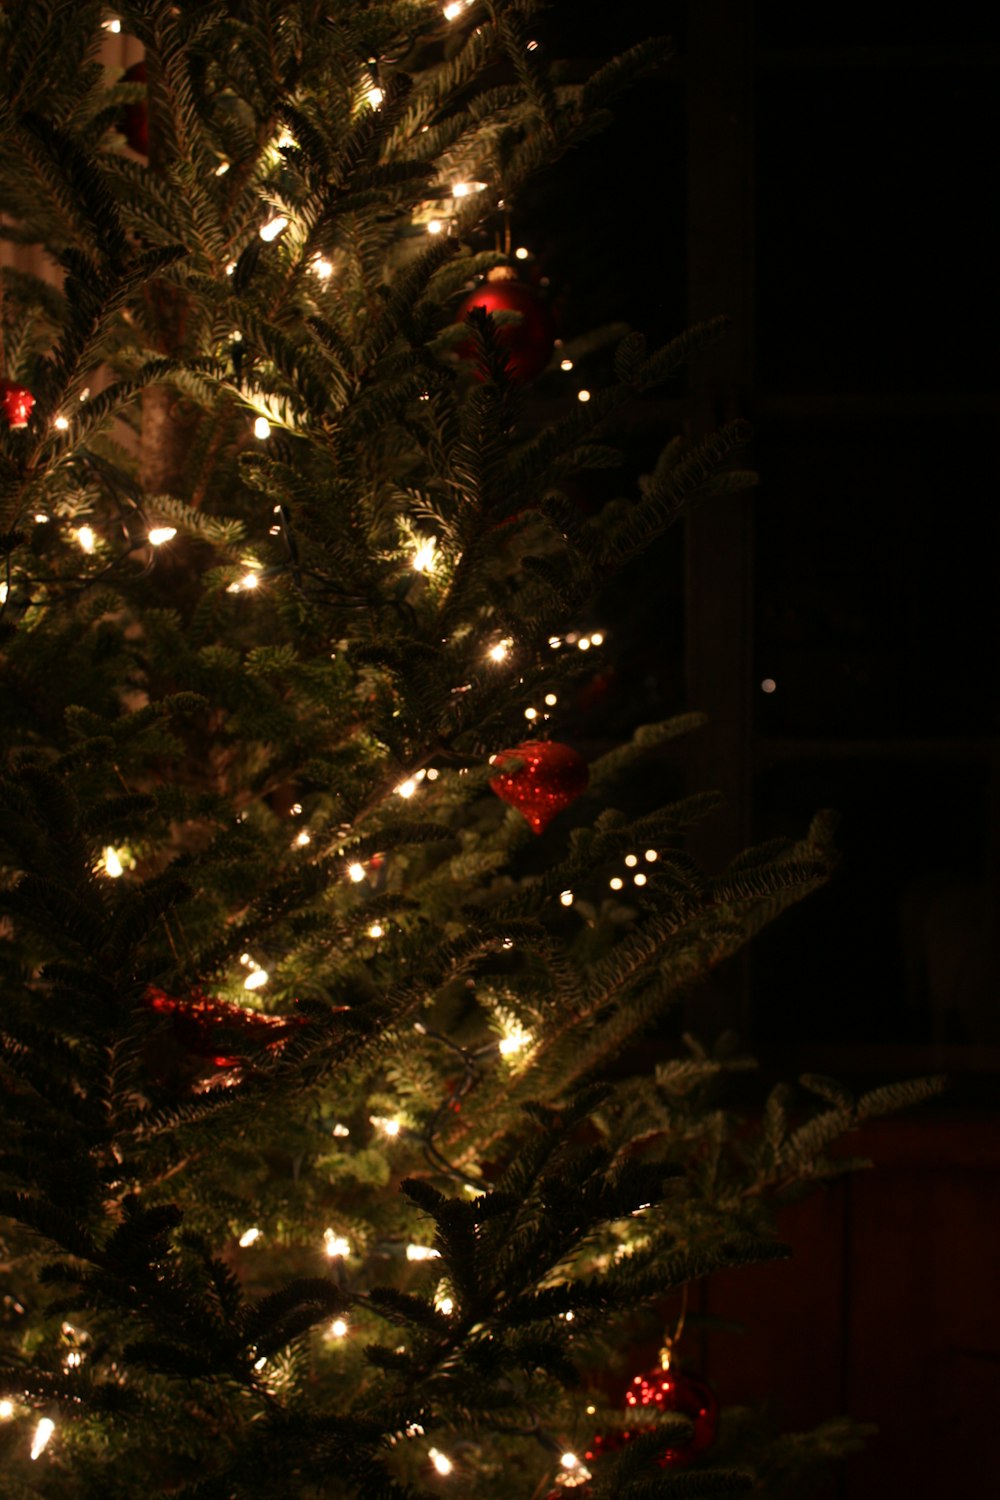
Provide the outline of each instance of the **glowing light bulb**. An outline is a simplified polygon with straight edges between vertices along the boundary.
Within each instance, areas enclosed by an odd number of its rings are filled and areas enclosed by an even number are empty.
[[[260,1236],[262,1232],[260,1228],[255,1226],[244,1231],[240,1236],[238,1240],[238,1245],[242,1248],[247,1248],[255,1243]]]
[[[230,168],[230,163],[227,161],[221,161],[215,170],[214,175],[218,178],[224,176]]]
[[[113,848],[107,847],[103,850],[102,861],[105,874],[112,878],[118,878],[124,874],[124,867],[119,852]]]
[[[623,889],[623,880],[619,877],[612,877],[609,882],[610,888],[616,891]]]
[[[558,636],[553,636],[549,638],[548,643],[551,649],[558,649],[562,644],[562,638]]]
[[[50,1419],[46,1417],[39,1420],[34,1433],[30,1454],[31,1460],[36,1460],[46,1448],[55,1430],[55,1423]]]
[[[569,371],[573,369],[574,363],[572,359],[566,358],[560,362],[560,369],[564,371]]]
[[[514,256],[515,260],[527,260],[530,253],[523,245],[518,245],[517,249],[514,252]]]
[[[585,636],[581,636],[576,643],[578,647],[582,652],[590,649],[592,642],[590,638]]]
[[[635,886],[644,886],[647,882],[647,876],[643,873],[639,872],[633,877]]]
[[[557,695],[553,693],[550,693],[545,695],[544,701],[547,706],[551,707],[556,705],[558,701]]]
[[[440,1257],[440,1252],[432,1247],[419,1244],[412,1243],[407,1245],[406,1254],[407,1260],[413,1262],[421,1262]]]
[[[654,849],[646,849],[644,857],[649,862],[655,862],[658,858],[658,851]]]
[[[565,890],[560,893],[559,898],[560,902],[564,907],[568,907],[572,906],[574,898],[572,890]]]
[[[324,1246],[325,1254],[330,1258],[345,1258],[351,1254],[351,1247],[349,1242],[345,1237],[338,1235],[331,1229],[325,1229],[324,1234]]]
[[[432,781],[438,779],[440,774],[439,770],[435,768],[432,768],[427,771],[427,780]]]
[[[94,530],[90,527],[85,525],[76,529],[75,534],[79,545],[84,552],[89,554],[94,552],[96,540]]]
[[[433,572],[435,566],[437,545],[436,539],[432,537],[419,539],[411,561],[411,565],[415,571],[428,573]]]
[[[524,712],[524,716],[527,720],[532,721],[538,717],[538,712],[534,707],[529,707]]]
[[[330,1323],[329,1332],[331,1336],[338,1339],[345,1337],[348,1331],[348,1324],[344,1319],[339,1318]]]
[[[435,1448],[431,1448],[428,1455],[434,1468],[439,1475],[446,1476],[452,1472],[454,1467],[453,1463],[446,1455]]]
[[[506,659],[513,644],[512,638],[503,638],[489,649],[488,655],[491,660],[499,663]]]
[[[501,1055],[508,1056],[515,1054],[531,1044],[533,1039],[531,1033],[524,1028],[516,1020],[511,1022],[505,1027],[504,1034],[499,1043],[499,1051]]]
[[[413,796],[417,788],[417,781],[413,778],[409,778],[395,788],[395,793],[404,799],[408,799]]]
[[[260,988],[268,982],[269,978],[268,972],[261,967],[249,973],[244,981],[244,989],[253,991]]]
[[[374,922],[368,929],[368,936],[373,939],[381,938],[384,934],[384,930],[380,923]]]
[[[401,1123],[398,1119],[378,1116],[369,1116],[370,1123],[383,1134],[391,1138],[397,1137],[401,1130]]]
[[[314,272],[321,280],[328,280],[333,274],[334,268],[332,262],[321,255],[318,255],[312,260],[311,265]]]
[[[372,85],[366,92],[366,100],[371,107],[375,109],[381,106],[384,100],[384,92],[380,87]]]
[[[580,402],[587,403],[591,398],[591,392],[586,389],[582,389],[577,392],[577,398]]]
[[[289,221],[286,216],[278,215],[260,227],[259,232],[260,238],[267,242],[274,241],[283,231],[287,226]]]
[[[151,545],[155,547],[160,546],[169,541],[177,534],[176,528],[167,526],[152,528],[148,534],[148,540]]]
[[[631,868],[635,866],[638,862],[638,857],[634,854],[627,854],[624,861],[625,865]]]
[[[462,0],[452,0],[452,3],[447,4],[443,9],[443,15],[446,20],[451,21],[457,18],[466,7]]]
[[[2,1399],[0,1402],[0,1420],[8,1420],[13,1417],[14,1411],[14,1404],[8,1399]]]
[[[48,516],[42,513],[35,513],[33,519],[36,524],[47,524],[50,519]]]
[[[225,274],[228,276],[232,276],[236,268],[236,261],[230,261],[225,268]]]
[[[53,425],[57,430],[62,431],[67,430],[70,424],[68,418],[62,415],[55,417]]]
[[[568,1450],[561,1455],[560,1463],[565,1470],[573,1470],[577,1468],[579,1460],[576,1454]]]
[[[350,880],[355,883],[358,883],[365,879],[365,871],[363,865],[355,861],[348,866],[347,873]]]
[[[349,1127],[338,1121],[333,1127],[332,1132],[333,1136],[339,1138],[344,1138],[350,1135]]]
[[[255,437],[262,441],[268,439],[271,431],[271,427],[270,423],[266,417],[260,416],[255,419],[254,426],[254,433]]]
[[[120,33],[121,29],[121,20],[114,18],[101,23],[103,28],[111,33],[116,34]]]
[[[294,842],[297,847],[306,847],[311,841],[311,836],[307,831],[303,830],[298,833]]]
[[[438,1292],[435,1294],[434,1303],[435,1308],[445,1316],[450,1316],[454,1309],[454,1303],[452,1297],[439,1288]]]
[[[295,148],[297,143],[290,130],[285,126],[281,132],[277,141],[277,149],[284,149]]]
[[[267,1356],[262,1356],[254,1361],[253,1367],[256,1372],[259,1372],[263,1370],[267,1363]]]
[[[444,227],[442,221],[435,219],[431,219],[427,225],[427,232],[431,235],[437,235],[441,233]]]
[[[604,641],[604,635],[601,631],[596,631],[591,633],[590,639],[592,644],[596,646],[602,645]]]

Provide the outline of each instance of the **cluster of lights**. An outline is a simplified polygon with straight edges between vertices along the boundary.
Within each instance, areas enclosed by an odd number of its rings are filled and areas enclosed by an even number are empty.
[[[240,963],[250,971],[244,980],[244,989],[252,991],[260,988],[268,982],[269,976],[268,972],[253,959],[249,953],[243,953],[240,958]]]
[[[257,589],[261,583],[258,574],[260,564],[246,560],[247,572],[240,578],[227,586],[227,592],[233,594],[244,592],[251,592]],[[258,421],[265,421],[265,419],[258,419]]]
[[[568,633],[564,636],[553,635],[548,638],[549,647],[554,650],[559,649],[564,645],[576,645],[579,650],[586,651],[594,647],[599,647],[605,642],[605,634],[599,630],[586,635],[574,631]]]
[[[412,776],[407,778],[394,788],[395,794],[406,800],[410,799],[415,793],[420,782],[425,779],[426,773],[422,768]]]
[[[639,856],[633,853],[625,856],[624,865],[635,872],[632,877],[634,885],[641,887],[646,884],[648,878],[645,872],[636,869],[639,863]],[[610,888],[615,891],[619,891],[623,888],[624,880],[619,876],[613,876],[609,881]],[[654,849],[646,849],[644,857],[648,863],[654,863],[658,858],[658,852]]]
[[[345,1138],[350,1136],[350,1131],[349,1127],[341,1122],[336,1122],[332,1129],[332,1135],[337,1138]]]
[[[374,1128],[387,1137],[392,1138],[398,1137],[402,1128],[399,1118],[373,1115],[369,1119]]]

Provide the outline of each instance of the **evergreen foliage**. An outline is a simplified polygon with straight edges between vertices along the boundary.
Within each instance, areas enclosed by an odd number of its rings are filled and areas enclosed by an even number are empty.
[[[524,712],[580,667],[553,649],[603,583],[693,504],[753,479],[734,463],[748,431],[738,422],[692,445],[671,441],[638,496],[583,520],[566,498],[569,475],[614,463],[612,416],[725,331],[721,318],[652,351],[631,331],[618,342],[614,383],[539,431],[507,367],[499,319],[471,318],[477,374],[456,357],[455,298],[504,257],[482,245],[498,203],[601,128],[614,95],[671,54],[654,38],[574,82],[534,44],[534,0],[478,0],[473,4],[135,0],[116,14],[145,50],[148,88],[100,64],[106,10],[86,0],[3,6],[2,234],[45,250],[52,277],[3,272],[3,375],[36,398],[26,430],[0,423],[2,529],[0,879],[0,1252],[5,1284],[1,1441],[5,1497],[342,1497],[537,1496],[612,1414],[586,1415],[579,1387],[613,1344],[627,1347],[643,1307],[653,1327],[671,1293],[714,1270],[782,1256],[771,1213],[780,1198],[856,1165],[829,1148],[867,1116],[926,1098],[936,1080],[853,1097],[836,1082],[804,1077],[814,1110],[774,1092],[755,1130],[722,1109],[719,1084],[751,1064],[725,1043],[646,1066],[637,1042],[697,980],[830,874],[831,826],[822,816],[802,840],[754,849],[713,875],[684,853],[684,831],[716,806],[709,793],[629,816],[614,807],[623,780],[698,716],[647,726],[591,764],[590,792],[532,862],[526,823],[489,794],[490,756],[524,737]],[[650,1464],[664,1433],[643,1434],[597,1468],[587,1494],[637,1499],[781,1489],[780,1476],[852,1445],[851,1426],[775,1438],[735,1423],[717,1464],[665,1472]],[[628,852],[655,851],[641,898],[599,906],[590,896]],[[150,160],[126,149],[121,110],[147,102]],[[56,1424],[48,1448],[30,1454],[40,1419]]]

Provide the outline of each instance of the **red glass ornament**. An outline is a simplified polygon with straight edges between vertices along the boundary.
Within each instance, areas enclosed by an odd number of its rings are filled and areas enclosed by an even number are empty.
[[[496,278],[492,277],[465,298],[457,310],[456,321],[464,322],[472,308],[483,308],[489,315],[501,311],[513,311],[522,315],[519,322],[506,323],[497,329],[499,344],[506,354],[511,378],[518,383],[529,381],[548,365],[554,347],[555,325],[549,307],[540,300],[529,286],[501,272]],[[470,340],[459,347],[459,354],[466,359],[474,357],[476,347]]]
[[[27,388],[5,379],[0,379],[0,406],[6,418],[7,424],[11,430],[26,428],[35,402],[35,397]]]
[[[520,811],[535,833],[540,834],[558,813],[573,803],[586,789],[590,777],[586,760],[570,747],[556,742],[530,741],[497,754],[493,765],[500,769],[505,763],[516,760],[522,764],[516,769],[502,770],[489,781],[490,788],[501,799]]]
[[[217,1069],[237,1067],[246,1062],[246,1053],[263,1047],[272,1048],[284,1040],[305,1021],[304,1017],[273,1016],[208,997],[196,989],[190,999],[182,1000],[168,995],[158,988],[150,987],[145,998],[150,1008],[159,1014],[170,1017],[174,1038],[185,1051],[208,1061]]]
[[[144,100],[124,106],[122,111],[121,130],[129,146],[140,155],[148,156],[148,107]],[[125,83],[147,83],[147,69],[144,61],[139,61],[128,68],[124,73],[121,81]]]
[[[627,1390],[625,1399],[627,1408],[647,1410],[652,1417],[658,1412],[666,1414],[675,1412],[688,1418],[693,1426],[687,1440],[673,1442],[655,1457],[659,1467],[682,1467],[690,1463],[714,1441],[718,1419],[718,1401],[711,1389],[702,1381],[673,1367],[666,1371],[659,1367],[644,1374],[636,1375]],[[619,1449],[641,1429],[624,1429],[620,1432],[598,1435],[584,1457],[588,1460],[599,1459],[602,1453]]]

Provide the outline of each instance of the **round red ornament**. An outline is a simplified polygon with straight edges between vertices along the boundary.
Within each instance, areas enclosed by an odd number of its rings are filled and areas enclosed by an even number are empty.
[[[463,299],[457,311],[456,322],[464,322],[473,308],[482,308],[489,314],[513,310],[521,315],[519,322],[504,323],[497,331],[499,344],[506,354],[510,376],[517,384],[529,381],[548,365],[554,347],[555,327],[550,309],[529,286],[516,279],[513,273],[503,267],[490,274],[482,285]],[[459,352],[464,359],[472,358],[475,353],[475,345],[470,340],[460,345]]]
[[[674,1441],[655,1458],[660,1467],[683,1467],[691,1462],[714,1441],[718,1419],[718,1401],[711,1389],[702,1381],[673,1367],[666,1369],[658,1367],[652,1371],[635,1376],[628,1388],[625,1399],[627,1408],[646,1410],[651,1415],[677,1413],[689,1419],[692,1425],[690,1436],[682,1441]],[[598,1459],[602,1453],[619,1449],[641,1429],[624,1429],[619,1432],[597,1436],[585,1457],[589,1460]]]
[[[129,146],[140,155],[148,156],[148,109],[146,101],[140,101],[125,106],[122,112],[121,129]],[[147,69],[144,61],[139,61],[128,68],[124,73],[121,82],[126,83],[147,83]]]
[[[556,742],[530,741],[497,754],[493,763],[499,772],[489,781],[490,788],[501,799],[520,811],[535,833],[540,834],[558,813],[573,803],[586,789],[590,777],[586,760],[570,747]],[[521,762],[517,768],[501,769],[504,765],[514,761]]]
[[[5,379],[0,379],[0,408],[3,412],[9,428],[13,430],[27,427],[36,398],[27,388]]]

